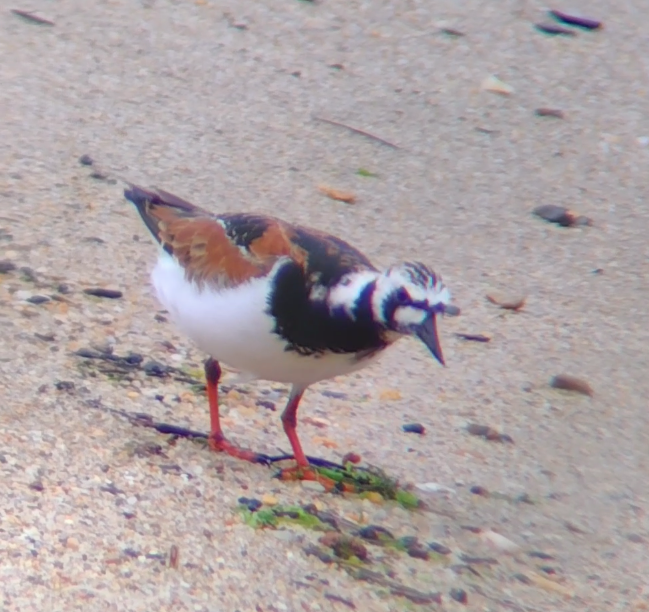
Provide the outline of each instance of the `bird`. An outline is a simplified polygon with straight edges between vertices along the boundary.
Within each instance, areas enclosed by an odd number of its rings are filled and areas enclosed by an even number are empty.
[[[213,213],[158,188],[145,189],[129,182],[123,196],[132,203],[159,248],[159,256],[150,276],[157,298],[177,328],[206,354],[205,376],[210,415],[209,447],[249,462],[264,463],[269,456],[235,445],[224,435],[219,418],[218,391],[222,362],[248,375],[250,379],[262,379],[292,385],[281,419],[296,465],[293,469],[296,479],[317,479],[297,435],[297,411],[306,388],[317,382],[354,372],[372,364],[390,346],[402,338],[414,335],[443,367],[445,363],[437,329],[438,316],[459,313],[442,278],[422,262],[404,261],[379,270],[364,253],[336,236],[264,214],[241,212]]]

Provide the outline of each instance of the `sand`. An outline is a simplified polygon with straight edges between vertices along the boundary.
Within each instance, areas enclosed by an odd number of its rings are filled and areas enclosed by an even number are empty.
[[[647,208],[649,15],[642,1],[583,3],[589,15],[604,20],[604,29],[561,38],[542,35],[532,24],[546,20],[539,4],[516,2],[283,2],[18,0],[0,3],[0,259],[17,267],[0,276],[0,610],[80,610],[269,611],[453,609],[490,610],[645,610],[649,607],[648,384],[649,212]],[[442,274],[463,314],[440,323],[447,368],[440,368],[416,341],[403,341],[366,372],[316,385],[304,396],[300,434],[308,453],[337,460],[351,450],[406,484],[429,485],[418,491],[429,509],[414,512],[272,479],[273,469],[249,465],[135,425],[110,410],[148,413],[156,419],[204,431],[209,427],[205,400],[185,383],[136,372],[128,377],[108,376],[74,353],[90,346],[122,356],[132,352],[174,367],[199,371],[203,356],[165,320],[147,282],[156,253],[141,223],[122,195],[123,179],[159,186],[215,211],[262,211],[331,231],[359,246],[380,266],[402,259],[422,259]],[[255,530],[243,522],[236,503],[241,495],[284,504],[313,503],[359,527],[371,523],[450,548],[450,553],[427,561],[371,545],[365,567],[381,576],[370,582],[306,553],[322,534],[301,527]],[[272,453],[287,446],[278,418],[286,388],[261,381],[231,389],[225,398],[227,433],[241,445]],[[531,210],[542,203],[564,206],[593,219],[592,227],[562,228],[533,217]],[[594,389],[593,398],[548,387],[555,374],[579,375]],[[522,312],[504,311],[484,298],[491,291],[527,297]],[[511,437],[513,444],[487,441],[465,431],[468,423],[487,425]],[[441,596],[442,603],[415,603],[398,594],[398,585]],[[354,205],[329,199],[318,188],[323,185],[355,194]],[[481,84],[493,74],[514,90],[507,96],[485,90]],[[10,12],[11,8],[33,10],[56,25],[33,24]],[[82,293],[88,286],[121,290],[122,299],[95,298]],[[387,140],[398,149],[316,118],[343,122]],[[413,421],[425,425],[426,435],[406,434],[400,427]],[[564,119],[536,116],[539,107],[561,109]],[[460,340],[460,332],[487,334],[489,343]],[[440,28],[455,28],[465,36],[446,35]],[[84,153],[95,161],[91,167],[78,162]],[[476,485],[492,494],[471,493]]]

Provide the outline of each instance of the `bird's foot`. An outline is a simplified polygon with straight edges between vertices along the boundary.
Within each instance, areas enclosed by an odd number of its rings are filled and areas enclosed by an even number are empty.
[[[294,467],[282,469],[277,476],[281,481],[310,481],[317,482],[322,485],[327,492],[338,491],[342,491],[339,482],[320,473],[317,468],[310,466],[302,466],[298,465]]]
[[[257,453],[237,446],[228,441],[223,435],[210,434],[208,438],[208,444],[211,449],[216,452],[224,452],[233,457],[253,463],[267,465],[271,465],[271,457],[261,453]]]

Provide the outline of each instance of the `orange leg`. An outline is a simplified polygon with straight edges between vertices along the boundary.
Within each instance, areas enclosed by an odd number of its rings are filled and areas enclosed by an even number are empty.
[[[297,410],[305,389],[294,387],[291,391],[287,405],[282,414],[281,418],[284,430],[289,440],[297,466],[295,467],[282,470],[280,477],[283,480],[310,480],[319,482],[329,491],[333,489],[336,483],[328,478],[322,476],[310,467],[308,460],[303,450],[297,434]]]
[[[301,446],[297,433],[297,410],[304,391],[292,389],[288,402],[282,414],[281,418],[284,430],[288,438],[292,448],[294,457],[297,463],[298,467],[304,468],[308,468],[309,464]]]
[[[256,463],[266,463],[264,456],[249,450],[243,449],[229,442],[223,433],[221,428],[218,401],[218,384],[221,374],[221,369],[219,363],[211,357],[205,363],[205,371],[207,392],[210,410],[211,430],[208,439],[209,446],[215,451],[224,452],[236,458]]]

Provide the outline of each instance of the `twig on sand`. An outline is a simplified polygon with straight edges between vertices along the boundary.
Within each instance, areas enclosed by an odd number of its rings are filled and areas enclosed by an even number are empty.
[[[20,17],[35,24],[53,26],[56,24],[54,22],[44,18],[35,15],[31,12],[18,9],[11,9],[11,12]]]
[[[333,120],[323,117],[314,115],[313,118],[320,121],[336,126],[345,128],[353,132],[374,140],[392,148],[396,149],[400,149],[401,147],[389,141],[358,128],[349,125],[344,123]]]

